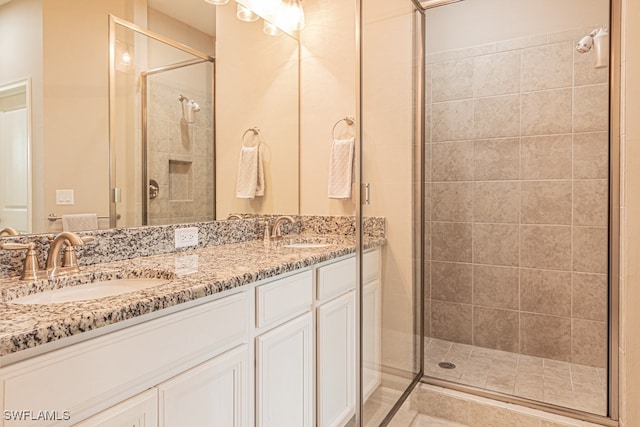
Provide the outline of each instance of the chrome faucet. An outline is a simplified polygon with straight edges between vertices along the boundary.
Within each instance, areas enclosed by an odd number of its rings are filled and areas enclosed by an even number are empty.
[[[92,242],[94,238],[90,236],[81,237],[72,232],[65,231],[57,235],[51,242],[47,257],[46,267],[47,275],[51,278],[79,272],[79,267],[77,263],[77,257],[75,251],[75,246],[82,246],[86,243]],[[60,254],[63,246],[65,246],[64,259],[61,266],[59,265],[61,258]]]
[[[282,233],[280,225],[285,222],[287,222],[291,224],[295,223],[295,220],[290,216],[281,216],[276,219],[276,220],[273,225],[271,232],[271,239],[273,240],[277,240],[282,239]]]
[[[20,234],[13,228],[11,227],[6,227],[1,230],[0,231],[0,237],[3,236],[16,236]]]

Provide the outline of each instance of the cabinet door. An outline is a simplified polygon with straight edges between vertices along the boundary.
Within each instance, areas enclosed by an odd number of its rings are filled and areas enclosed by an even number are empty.
[[[363,311],[362,337],[363,343],[363,395],[365,402],[376,388],[380,385],[381,381],[380,365],[381,363],[381,292],[379,279],[364,284],[362,297]]]
[[[75,425],[75,427],[154,427],[158,426],[157,404],[157,390],[153,388],[126,400],[112,407],[105,410],[90,418]]]
[[[317,308],[317,381],[318,401],[317,414],[319,426],[344,426],[355,411],[355,342],[355,291],[346,294],[329,302]]]
[[[256,338],[256,426],[261,427],[271,426],[276,427],[294,426],[298,427],[313,426],[313,401],[312,314],[308,313],[280,326]]]
[[[248,345],[241,345],[159,385],[159,425],[166,427],[205,426],[214,426],[237,427],[249,425],[248,403],[249,396]]]

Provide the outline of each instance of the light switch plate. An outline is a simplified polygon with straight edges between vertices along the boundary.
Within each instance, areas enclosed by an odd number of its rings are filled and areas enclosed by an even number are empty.
[[[56,205],[73,205],[74,203],[74,190],[70,189],[62,189],[60,190],[56,190]]]
[[[175,248],[179,248],[198,245],[198,227],[189,227],[187,228],[179,228],[175,229]]]

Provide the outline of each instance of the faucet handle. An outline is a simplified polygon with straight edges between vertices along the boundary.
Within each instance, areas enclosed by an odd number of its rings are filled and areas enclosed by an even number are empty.
[[[40,270],[37,258],[37,252],[35,249],[35,245],[32,241],[28,243],[5,243],[0,245],[0,248],[6,250],[25,250],[27,251],[23,266],[23,270],[20,277],[21,280],[31,281],[43,277],[43,272]]]
[[[68,239],[65,243],[64,255],[62,265],[62,267],[78,267],[77,256],[75,251],[75,247],[69,244]],[[79,238],[83,243],[83,245],[95,241],[95,238],[92,236],[83,236]]]

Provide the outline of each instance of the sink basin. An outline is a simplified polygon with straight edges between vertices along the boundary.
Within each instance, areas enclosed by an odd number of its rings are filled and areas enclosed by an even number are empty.
[[[283,247],[290,248],[321,248],[330,246],[329,244],[325,243],[287,243],[289,244],[284,244]]]
[[[166,279],[154,278],[126,278],[95,282],[46,291],[14,299],[10,301],[11,303],[22,304],[36,304],[59,303],[90,300],[110,296],[119,295],[161,285],[170,281]]]

